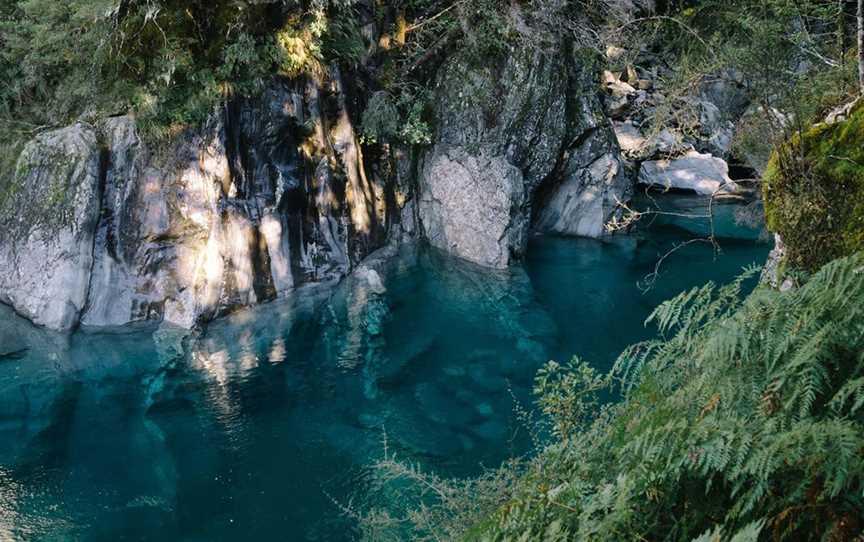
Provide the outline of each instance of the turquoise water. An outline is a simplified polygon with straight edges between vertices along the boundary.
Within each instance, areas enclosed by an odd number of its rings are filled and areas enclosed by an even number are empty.
[[[353,524],[333,503],[362,493],[368,464],[381,455],[385,431],[389,450],[446,475],[470,475],[530,448],[526,433],[513,416],[514,397],[529,407],[532,376],[543,361],[579,355],[605,370],[625,345],[651,336],[641,323],[658,302],[707,280],[727,281],[745,265],[763,262],[770,247],[754,240],[756,234],[731,227],[726,215],[720,256],[703,244],[690,245],[668,259],[654,288],[644,294],[638,285],[663,253],[701,225],[658,219],[635,234],[604,241],[544,237],[533,239],[525,264],[503,273],[485,270],[429,250],[405,250],[380,271],[384,288],[363,277],[344,281],[335,291],[324,287],[302,289],[294,298],[242,312],[212,324],[202,338],[187,337],[179,330],[141,326],[98,332],[82,331],[68,338],[38,330],[0,309],[0,540],[354,540]],[[690,199],[669,199],[687,208]]]

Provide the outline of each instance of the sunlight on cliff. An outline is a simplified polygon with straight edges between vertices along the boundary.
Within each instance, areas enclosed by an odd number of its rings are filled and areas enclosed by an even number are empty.
[[[348,181],[346,188],[346,200],[349,206],[352,224],[357,232],[367,235],[371,230],[371,213],[369,208],[373,198],[363,165],[362,156],[350,119],[345,111],[343,111],[336,126],[333,134],[336,150],[340,154]]]
[[[276,220],[262,221],[263,240],[256,239],[254,228],[250,221],[238,213],[220,210],[219,202],[226,190],[234,190],[224,152],[212,144],[181,175],[188,194],[178,207],[180,223],[185,222],[189,231],[184,232],[185,241],[178,248],[174,276],[179,299],[166,312],[166,320],[186,326],[192,325],[200,314],[214,309],[226,294],[239,296],[238,301],[244,303],[256,301],[253,286],[254,281],[253,250],[272,251],[282,245],[281,225]],[[290,265],[286,259],[277,257],[272,260],[281,287],[290,286]]]
[[[271,215],[266,215],[261,222],[260,231],[268,253],[270,257],[270,270],[277,292],[282,293],[293,286],[293,277],[290,264],[290,249],[287,236],[283,235],[283,226],[279,219]]]
[[[235,283],[236,291],[246,294],[252,294],[253,278],[252,258],[251,247],[253,246],[254,238],[252,227],[246,219],[238,216],[231,216],[223,226],[228,230],[223,240],[223,253],[231,263],[231,269]]]

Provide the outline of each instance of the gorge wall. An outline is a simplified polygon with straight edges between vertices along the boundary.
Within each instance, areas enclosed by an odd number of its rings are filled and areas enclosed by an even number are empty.
[[[82,123],[38,136],[26,147],[17,168],[21,188],[12,201],[0,249],[0,299],[37,324],[64,330],[78,325],[118,325],[137,320],[160,319],[187,327],[245,305],[275,299],[303,281],[336,280],[386,239],[394,214],[387,200],[394,190],[372,170],[367,173],[359,143],[348,114],[339,74],[336,69],[325,87],[303,81],[274,83],[259,97],[228,102],[204,127],[184,133],[157,150],[148,148],[139,137],[132,116],[109,118],[96,127]]]
[[[457,54],[441,68],[436,85],[436,140],[423,157],[419,178],[419,216],[427,239],[434,246],[485,266],[504,267],[524,253],[532,220],[539,231],[597,237],[604,234],[604,225],[617,209],[616,201],[627,200],[631,185],[622,168],[619,150],[608,120],[604,117],[597,86],[597,64],[589,52],[574,50],[571,43],[558,43],[552,48],[556,54],[528,46],[514,50],[506,59],[477,69]]]
[[[656,88],[657,73],[602,73],[602,56],[556,34],[555,43],[533,44],[529,34],[482,64],[461,51],[438,58],[431,81],[432,137],[429,145],[414,148],[363,141],[357,128],[371,86],[361,73],[331,65],[323,75],[273,80],[254,97],[229,99],[202,126],[186,130],[155,146],[139,136],[134,116],[119,116],[45,132],[27,144],[17,164],[15,192],[0,213],[0,300],[36,324],[55,329],[120,325],[141,320],[160,320],[188,328],[242,307],[286,296],[302,283],[339,280],[380,247],[420,241],[485,267],[502,268],[523,257],[531,232],[597,237],[607,235],[605,225],[619,214],[637,182],[673,186],[675,171],[718,187],[729,183],[725,161],[706,153],[727,157],[728,145],[717,151],[710,145],[731,129],[724,101],[730,92],[699,90],[698,105],[713,114],[703,115],[704,145],[674,133],[654,134],[643,112],[663,96]]]
[[[163,320],[186,328],[240,307],[278,298],[304,282],[335,280],[349,272],[368,254],[388,243],[426,238],[432,245],[482,265],[502,268],[523,254],[532,224],[543,230],[580,235],[602,236],[604,223],[615,210],[614,198],[625,199],[631,183],[621,172],[618,149],[598,95],[595,65],[582,59],[567,43],[554,55],[524,46],[484,69],[467,68],[457,54],[443,63],[436,84],[434,141],[427,149],[413,152],[388,147],[367,159],[355,128],[354,98],[334,66],[324,82],[275,80],[259,97],[228,101],[204,126],[180,134],[159,148],[151,148],[139,137],[133,116],[110,117],[97,125],[82,123],[42,134],[28,144],[17,166],[19,189],[4,213],[5,228],[0,246],[0,300],[38,325],[67,330],[79,325],[108,326],[143,320]]]

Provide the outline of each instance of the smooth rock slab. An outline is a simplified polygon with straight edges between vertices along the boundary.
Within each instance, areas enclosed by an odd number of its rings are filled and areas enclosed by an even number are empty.
[[[496,268],[506,268],[514,254],[520,254],[525,248],[525,227],[519,223],[525,219],[522,209],[525,199],[525,190],[521,171],[501,157],[473,156],[460,149],[434,152],[424,168],[424,181],[420,200],[420,215],[427,238],[433,246],[478,264]]]
[[[8,227],[0,236],[0,301],[13,307],[15,311],[38,325],[63,330],[76,327],[87,300],[94,238],[100,210],[100,151],[94,129],[81,124],[41,134],[27,145],[18,161],[16,178],[20,191],[3,211],[15,226]]]
[[[610,152],[604,154],[586,166],[581,165],[580,160],[571,160],[572,164],[568,166],[567,178],[548,198],[536,217],[535,228],[539,231],[568,235],[598,238],[605,235],[605,225],[615,213],[620,204],[629,200],[630,182],[616,153]]]
[[[614,121],[613,126],[616,138],[622,151],[628,155],[632,155],[640,153],[646,144],[648,140],[633,123],[628,121],[626,122]]]
[[[691,151],[679,159],[650,161],[643,163],[639,175],[639,184],[669,189],[691,190],[699,194],[710,195],[720,192],[727,193],[737,192],[738,187],[729,176],[729,167],[725,161],[709,154],[702,154],[695,151]]]

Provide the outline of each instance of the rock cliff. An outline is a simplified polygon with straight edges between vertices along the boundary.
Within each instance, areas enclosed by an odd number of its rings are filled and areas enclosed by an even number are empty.
[[[504,58],[479,68],[457,55],[441,68],[436,84],[436,139],[423,158],[419,176],[419,216],[426,237],[432,245],[484,266],[504,267],[524,253],[532,223],[538,230],[595,237],[602,235],[605,222],[617,211],[616,199],[626,200],[631,182],[624,176],[610,123],[604,116],[598,94],[596,64],[590,53],[575,50],[571,44],[559,43],[549,51],[528,44],[517,48]]]
[[[78,325],[109,326],[144,320],[160,320],[188,328],[241,307],[279,298],[303,282],[335,281],[353,269],[371,252],[387,244],[422,238],[440,249],[488,267],[502,268],[523,255],[531,230],[600,237],[606,222],[629,195],[633,182],[625,175],[615,137],[598,95],[596,58],[565,41],[546,49],[524,42],[483,67],[456,54],[442,60],[434,78],[434,139],[428,148],[407,153],[386,145],[362,145],[354,126],[365,98],[350,78],[333,65],[323,79],[276,80],[256,97],[229,99],[203,126],[187,130],[156,146],[139,137],[133,116],[121,116],[44,133],[29,144],[19,160],[16,184],[22,188],[3,207],[0,246],[0,300],[39,325],[68,330]]]
[[[149,148],[138,135],[133,117],[109,118],[98,126],[81,124],[40,135],[28,145],[19,162],[17,176],[21,189],[3,209],[4,232],[0,248],[0,299],[37,324],[66,330],[79,324],[106,326],[154,318],[187,327],[243,306],[276,298],[302,282],[336,279],[385,241],[390,217],[386,182],[366,171],[337,69],[325,86],[303,81],[274,83],[259,98],[234,100],[213,115],[205,126],[183,133],[161,148]]]

